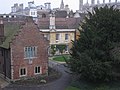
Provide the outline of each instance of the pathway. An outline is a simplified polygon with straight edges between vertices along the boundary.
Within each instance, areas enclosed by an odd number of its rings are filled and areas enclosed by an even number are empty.
[[[49,62],[49,66],[50,66],[55,69],[62,73],[62,77],[61,78],[57,80],[52,82],[45,85],[40,86],[42,85],[34,86],[36,85],[30,86],[18,86],[20,85],[12,86],[8,86],[2,90],[65,90],[66,87],[70,84],[71,78],[69,74],[65,72],[69,70],[65,67],[64,66],[63,64],[60,64],[56,62],[50,61]]]

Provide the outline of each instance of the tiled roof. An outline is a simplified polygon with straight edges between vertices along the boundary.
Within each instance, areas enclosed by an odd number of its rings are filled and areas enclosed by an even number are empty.
[[[38,21],[38,27],[41,29],[49,29],[49,22],[50,24],[49,20],[51,19],[47,18],[40,18]]]
[[[67,23],[67,19],[65,18],[57,18],[56,17],[55,22],[56,29],[67,29],[68,27]]]
[[[7,22],[9,23],[5,23],[4,25],[5,39],[5,40],[2,44],[1,46],[0,44],[0,47],[8,49],[9,47],[9,45],[12,39],[19,29],[20,28],[20,24],[18,23],[13,23]]]
[[[4,34],[5,38],[3,42],[0,46],[0,47],[8,49],[10,44],[10,43],[15,35],[16,35],[20,28],[22,24],[25,24],[25,17],[24,19],[22,18],[8,18],[10,19],[6,18],[3,18],[4,26]]]
[[[83,18],[55,18],[55,25],[56,29],[74,29],[78,28],[79,25]],[[40,18],[38,21],[38,27],[41,29],[49,29],[50,19],[48,18]]]

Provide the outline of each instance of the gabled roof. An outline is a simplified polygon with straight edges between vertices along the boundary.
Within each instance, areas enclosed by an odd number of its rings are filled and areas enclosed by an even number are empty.
[[[15,23],[7,22],[9,23],[5,23],[4,26],[5,40],[0,46],[0,47],[4,48],[9,49],[10,42],[11,42],[15,34],[19,31],[20,25],[19,23]]]

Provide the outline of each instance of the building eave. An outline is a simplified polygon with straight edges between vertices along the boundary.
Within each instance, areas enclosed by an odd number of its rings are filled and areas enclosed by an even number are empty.
[[[40,29],[40,31],[45,32],[49,32],[53,31],[60,32],[69,32],[73,31],[73,32],[77,29],[52,29],[54,30],[50,29]]]

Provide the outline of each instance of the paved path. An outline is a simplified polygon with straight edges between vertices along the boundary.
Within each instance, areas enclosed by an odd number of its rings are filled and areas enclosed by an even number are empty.
[[[1,90],[1,88],[2,88],[8,85],[9,83],[5,80],[0,77],[0,89]]]
[[[65,90],[65,89],[70,83],[71,79],[69,74],[64,71],[68,71],[69,70],[65,67],[64,66],[63,64],[59,64],[55,62],[51,61],[49,63],[49,67],[50,65],[53,69],[54,68],[59,71],[62,72],[62,77],[59,79],[55,81],[42,86],[9,86],[3,89],[4,90]]]

